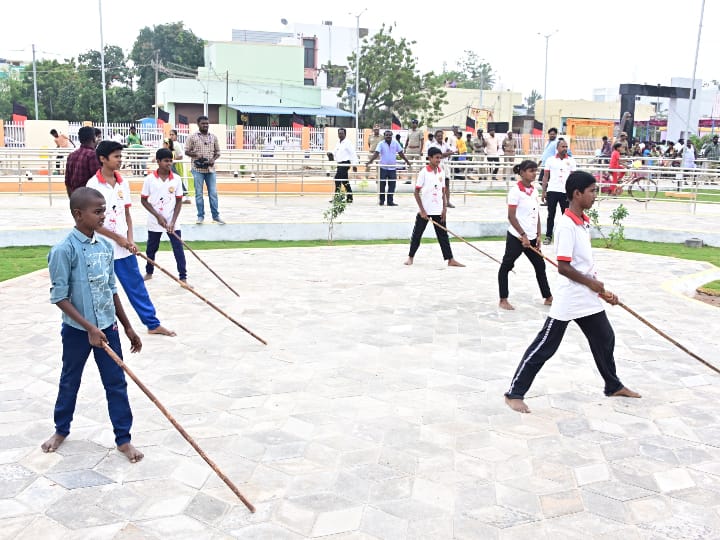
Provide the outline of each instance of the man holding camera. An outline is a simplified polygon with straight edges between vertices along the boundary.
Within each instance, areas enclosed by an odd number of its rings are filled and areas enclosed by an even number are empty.
[[[219,214],[216,181],[215,163],[220,155],[220,147],[217,137],[209,132],[209,120],[207,116],[200,116],[197,120],[199,131],[191,135],[186,141],[185,154],[192,159],[192,172],[195,188],[195,197],[197,212],[197,219],[196,224],[201,225],[204,221],[203,183],[207,184],[209,200],[213,223],[225,225]]]

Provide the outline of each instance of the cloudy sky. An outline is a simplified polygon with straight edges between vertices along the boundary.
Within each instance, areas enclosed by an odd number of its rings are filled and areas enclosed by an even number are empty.
[[[355,14],[367,9],[360,19],[362,27],[378,28],[383,24],[397,23],[396,34],[417,42],[414,49],[421,70],[441,72],[444,62],[450,70],[466,48],[492,64],[500,87],[520,92],[526,97],[533,88],[542,93],[545,56],[545,39],[537,33],[547,34],[558,30],[549,40],[548,98],[591,99],[593,88],[616,87],[622,83],[669,84],[672,76],[691,78],[693,67],[702,0],[601,0],[549,1],[543,0],[475,1],[436,3],[367,0],[353,8],[348,2],[317,0],[306,2],[275,0],[264,10],[259,3],[212,0],[175,0],[151,2],[137,0],[103,1],[104,41],[129,51],[141,27],[181,21],[201,38],[212,41],[230,40],[232,29],[283,31],[281,17],[292,23],[318,24],[324,20],[332,20],[335,26],[355,26]],[[8,21],[18,9],[16,24],[4,24],[0,39],[0,58],[31,59],[31,44],[35,43],[38,57],[63,59],[100,46],[98,0],[30,0],[8,3],[3,9]],[[717,54],[720,49],[720,0],[706,1],[697,77],[705,80],[720,79],[720,65]]]

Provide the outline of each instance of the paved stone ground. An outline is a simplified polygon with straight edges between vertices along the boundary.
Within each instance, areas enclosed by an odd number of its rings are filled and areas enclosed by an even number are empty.
[[[407,245],[203,252],[206,261],[242,293],[235,299],[190,256],[190,282],[204,295],[270,342],[263,346],[161,274],[148,284],[162,321],[180,334],[175,338],[143,335],[144,351],[126,358],[132,368],[258,509],[251,515],[142,393],[130,381],[134,441],[147,455],[140,464],[130,464],[116,452],[97,371],[91,361],[86,370],[71,435],[56,454],[43,454],[38,446],[50,433],[60,365],[59,311],[47,302],[48,280],[46,270],[0,284],[3,367],[0,385],[0,538],[36,539],[137,538],[349,539],[720,539],[720,378],[619,309],[608,309],[617,335],[616,359],[621,380],[644,395],[641,400],[607,399],[582,334],[572,325],[559,352],[540,374],[528,400],[534,414],[521,416],[505,407],[501,398],[522,353],[540,327],[546,313],[527,261],[521,260],[510,284],[516,312],[497,311],[496,264],[464,245],[454,244],[455,256],[469,267],[447,269],[436,244],[422,245],[413,267],[402,266]],[[608,284],[627,304],[705,358],[717,361],[717,309],[677,293],[693,274],[711,275],[708,264],[599,250],[596,257]],[[503,244],[485,241],[477,246],[499,257]],[[172,269],[172,254],[162,251],[158,262]]]

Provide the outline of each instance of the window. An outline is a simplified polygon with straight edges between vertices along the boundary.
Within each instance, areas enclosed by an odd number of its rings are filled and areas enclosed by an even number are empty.
[[[304,68],[316,68],[315,61],[315,39],[303,39],[304,55]]]
[[[305,78],[304,81],[304,85],[307,86],[314,86],[315,84],[314,80],[310,78]]]

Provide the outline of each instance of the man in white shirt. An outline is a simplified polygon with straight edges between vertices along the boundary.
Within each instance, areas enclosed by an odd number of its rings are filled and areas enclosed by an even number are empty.
[[[495,136],[495,131],[492,127],[485,138],[485,152],[487,157],[487,161],[496,164],[500,162],[499,153],[500,142],[499,138]],[[497,175],[499,168],[497,165],[493,165],[491,172],[493,181],[497,179]]]
[[[545,239],[543,243],[546,245],[552,243],[556,209],[559,203],[562,215],[568,207],[568,201],[566,195],[565,183],[570,173],[576,170],[577,166],[574,158],[568,155],[568,146],[566,141],[560,140],[557,144],[555,156],[548,158],[545,162],[543,179],[542,180],[542,198],[543,202],[547,202],[548,213]]]
[[[338,128],[338,141],[333,154],[328,153],[328,157],[337,162],[337,167],[335,177],[335,192],[341,191],[341,185],[345,187],[347,203],[353,203],[353,198],[352,189],[349,180],[349,172],[350,164],[353,164],[353,172],[357,172],[357,164],[359,161],[356,151],[352,143],[346,139],[346,132],[345,128]]]
[[[435,222],[434,226],[436,237],[441,248],[444,259],[448,262],[448,266],[463,267],[465,266],[454,259],[447,232],[436,223],[445,224],[447,206],[446,199],[443,194],[445,183],[443,170],[440,165],[443,153],[439,148],[432,146],[428,151],[429,164],[421,169],[418,175],[414,192],[414,196],[419,209],[412,234],[408,259],[404,264],[409,265],[413,264],[415,254],[420,246],[422,236],[430,217]]]

